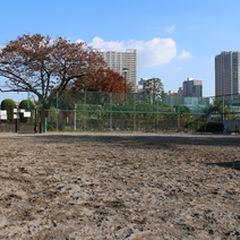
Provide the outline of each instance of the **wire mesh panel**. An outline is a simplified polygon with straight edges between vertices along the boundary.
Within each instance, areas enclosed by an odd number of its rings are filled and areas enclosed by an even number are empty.
[[[91,110],[87,109],[79,111],[77,110],[58,110],[54,109],[47,111],[46,115],[48,120],[47,125],[47,130],[50,131],[132,131],[153,132],[169,130],[195,130],[201,125],[201,121],[192,114],[187,114],[181,115],[177,113],[161,112],[145,112],[123,111],[104,111],[96,108]],[[204,119],[201,116],[200,119]]]
[[[33,103],[33,108],[24,107],[24,109],[17,110],[18,120],[18,126],[30,125],[36,127],[40,121],[44,121],[44,128],[49,131],[59,131],[63,130],[68,131],[84,130],[89,131],[110,131],[114,130],[125,131],[162,131],[166,130],[195,131],[200,128],[205,124],[209,122],[219,122],[236,120],[240,118],[240,95],[234,95],[204,98],[194,97],[185,97],[173,95],[168,95],[158,98],[144,92],[138,93],[113,93],[69,91],[59,92],[49,100],[48,105],[45,106],[44,113],[40,113],[43,111],[41,104],[34,95],[28,94],[29,103]],[[13,108],[7,111],[7,120],[3,120],[4,116],[3,112],[0,120],[0,124],[7,123],[15,124]]]
[[[48,130],[61,130],[100,131],[107,131],[111,130],[122,131],[149,131],[180,130],[197,130],[205,121],[204,115],[206,115],[205,110],[218,101],[212,98],[186,98],[178,96],[167,96],[163,99],[153,99],[147,93],[129,93],[125,94],[121,93],[82,92],[66,91],[57,94],[53,103],[47,111]],[[230,103],[225,100],[225,105]]]

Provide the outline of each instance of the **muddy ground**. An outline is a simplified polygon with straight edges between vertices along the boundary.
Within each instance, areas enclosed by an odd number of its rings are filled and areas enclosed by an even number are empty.
[[[65,240],[80,240],[127,239],[132,240],[187,239],[240,239],[240,136],[202,136],[168,135],[113,135],[89,134],[59,135],[0,135],[0,239],[19,240],[23,239],[46,240],[50,239]]]

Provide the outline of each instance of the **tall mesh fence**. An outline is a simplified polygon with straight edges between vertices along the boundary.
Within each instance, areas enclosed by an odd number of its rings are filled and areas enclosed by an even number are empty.
[[[44,111],[44,125],[45,131],[141,131],[145,132],[168,131],[192,131],[203,130],[203,126],[208,122],[222,122],[228,120],[236,121],[240,119],[240,95],[202,98],[196,97],[183,97],[174,95],[170,96],[168,95],[160,98],[150,94],[140,93],[129,93],[125,94],[90,92],[80,92],[66,91],[57,94],[51,101],[48,106]],[[25,119],[21,109],[17,109],[19,117],[18,121],[13,119],[5,120],[0,118],[0,127],[7,123],[17,123],[22,126],[26,125],[35,128],[40,120],[39,108],[35,109],[30,109],[31,113],[29,117]],[[33,95],[29,94],[29,100],[37,102]]]
[[[88,92],[64,92],[57,95],[52,104],[50,109],[46,110],[47,120],[47,130],[69,130],[92,131],[141,131],[152,132],[168,130],[177,131],[194,131],[201,130],[206,123],[210,121],[215,122],[221,122],[228,119],[239,119],[240,96],[228,96],[203,98],[195,97],[166,96],[162,99],[156,98],[152,95],[141,93],[134,93],[120,94],[110,93]],[[218,110],[212,109],[210,113],[206,112],[214,105],[218,105]]]

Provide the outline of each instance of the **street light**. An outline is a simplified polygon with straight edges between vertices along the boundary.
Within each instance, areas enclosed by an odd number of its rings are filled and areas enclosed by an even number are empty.
[[[127,91],[127,74],[129,70],[128,68],[123,68],[122,70],[124,75],[125,83],[125,95]]]

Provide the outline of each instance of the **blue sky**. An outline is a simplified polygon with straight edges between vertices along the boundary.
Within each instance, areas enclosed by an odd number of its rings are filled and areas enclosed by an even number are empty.
[[[1,0],[0,26],[0,48],[21,34],[32,34],[39,33],[53,37],[61,36],[75,41],[80,39],[95,47],[100,47],[106,49],[120,50],[125,48],[134,47],[138,49],[138,79],[142,78],[158,77],[162,79],[166,91],[171,90],[176,91],[187,77],[203,80],[203,96],[214,96],[214,56],[224,50],[240,50],[240,33],[239,29],[240,21],[239,14],[240,4],[239,0],[139,0],[121,0],[117,1],[107,0]]]

